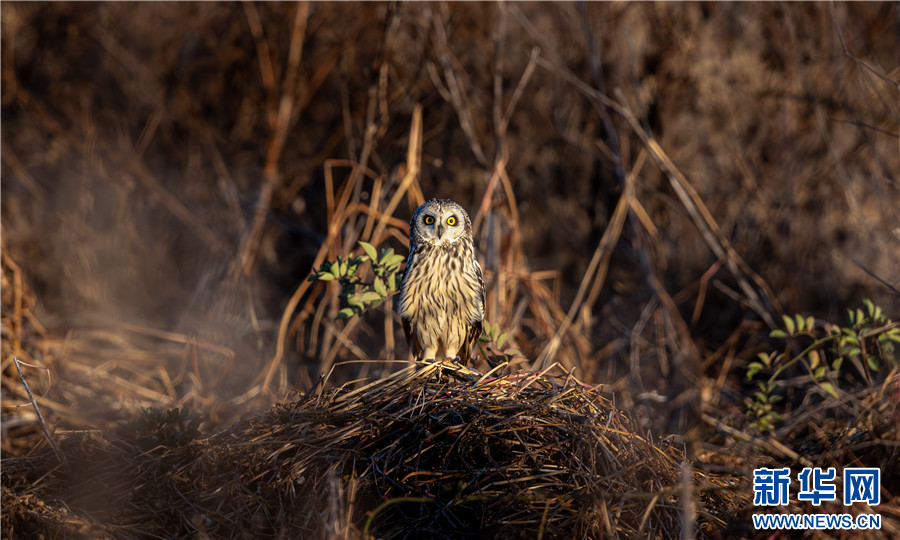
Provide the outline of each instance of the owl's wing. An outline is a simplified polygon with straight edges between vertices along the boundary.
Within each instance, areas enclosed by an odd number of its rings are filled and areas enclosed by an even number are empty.
[[[424,348],[418,337],[418,333],[415,327],[409,319],[401,318],[402,324],[406,339],[415,360],[421,360],[424,352]]]
[[[483,317],[485,304],[484,283],[482,269],[476,262],[475,267],[478,286],[479,299],[481,303],[481,318],[471,321],[468,326],[466,337],[459,353],[460,361],[464,363],[468,362],[476,346],[478,340],[483,332]]]
[[[483,332],[482,320],[472,323],[468,327],[466,337],[459,353],[460,362],[464,364],[469,361],[476,346],[477,341]]]

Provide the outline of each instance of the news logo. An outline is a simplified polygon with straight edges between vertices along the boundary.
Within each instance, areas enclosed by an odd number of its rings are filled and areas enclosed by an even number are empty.
[[[843,492],[843,505],[849,506],[856,502],[862,502],[871,506],[875,506],[880,504],[880,468],[845,468],[843,472],[844,491]]]
[[[810,514],[752,514],[755,529],[791,530],[818,530],[829,529],[852,530],[881,529],[881,515],[871,513],[861,513],[857,515],[816,513]],[[842,472],[842,502],[846,507],[860,502],[870,506],[880,505],[880,490],[881,470],[877,468],[847,467]],[[791,470],[787,467],[778,469],[764,468],[755,469],[753,474],[754,506],[785,506],[789,504],[790,498]],[[822,502],[838,500],[838,475],[835,468],[805,467],[797,475],[799,490],[796,497],[797,501],[808,501],[814,506],[820,506]]]

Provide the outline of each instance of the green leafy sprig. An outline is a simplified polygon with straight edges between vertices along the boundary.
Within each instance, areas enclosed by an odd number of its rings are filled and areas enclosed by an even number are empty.
[[[364,255],[353,255],[344,260],[338,257],[336,261],[326,261],[309,277],[309,281],[337,281],[341,287],[342,308],[338,312],[337,318],[348,318],[357,315],[370,308],[378,306],[398,290],[401,264],[405,258],[403,255],[395,254],[392,248],[381,249],[380,255],[375,247],[366,242],[358,241],[364,252]],[[370,263],[372,280],[368,281],[363,279],[361,269],[366,262]]]
[[[774,431],[774,424],[780,417],[773,407],[782,397],[775,394],[779,379],[787,369],[799,363],[803,365],[817,387],[826,394],[838,398],[838,391],[836,386],[837,376],[846,361],[852,363],[863,377],[870,381],[870,372],[877,372],[884,367],[894,367],[898,364],[895,355],[895,344],[900,342],[900,324],[893,322],[884,315],[883,311],[870,300],[865,299],[862,308],[848,311],[848,326],[842,327],[801,315],[783,316],[784,328],[772,330],[770,338],[786,339],[785,350],[759,353],[756,360],[749,363],[746,374],[748,381],[762,373],[770,373],[766,379],[757,383],[759,387],[748,407],[747,415],[752,418],[751,424],[763,431]],[[797,355],[789,356],[791,345],[802,339],[813,341]]]

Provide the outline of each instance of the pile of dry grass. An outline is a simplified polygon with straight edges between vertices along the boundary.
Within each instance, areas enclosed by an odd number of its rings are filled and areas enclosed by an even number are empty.
[[[683,455],[677,448],[659,446],[635,432],[626,414],[616,409],[600,389],[583,384],[570,375],[531,371],[498,377],[450,363],[416,364],[352,390],[349,386],[307,395],[205,439],[193,439],[189,423],[153,413],[115,433],[73,432],[60,436],[63,464],[47,448],[3,464],[4,533],[15,537],[110,534],[120,538],[199,535],[203,537],[360,537],[370,533],[382,538],[428,537],[565,538],[611,536],[668,536],[683,527],[683,509],[699,508],[699,531],[703,537],[719,535],[742,502],[726,481],[692,470],[689,478],[681,478]]]

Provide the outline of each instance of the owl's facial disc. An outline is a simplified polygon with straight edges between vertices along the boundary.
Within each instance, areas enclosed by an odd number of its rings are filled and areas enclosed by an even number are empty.
[[[435,218],[437,219],[433,225],[436,237],[436,243],[439,245],[445,245],[454,243],[462,237],[464,230],[456,214],[442,213]]]

